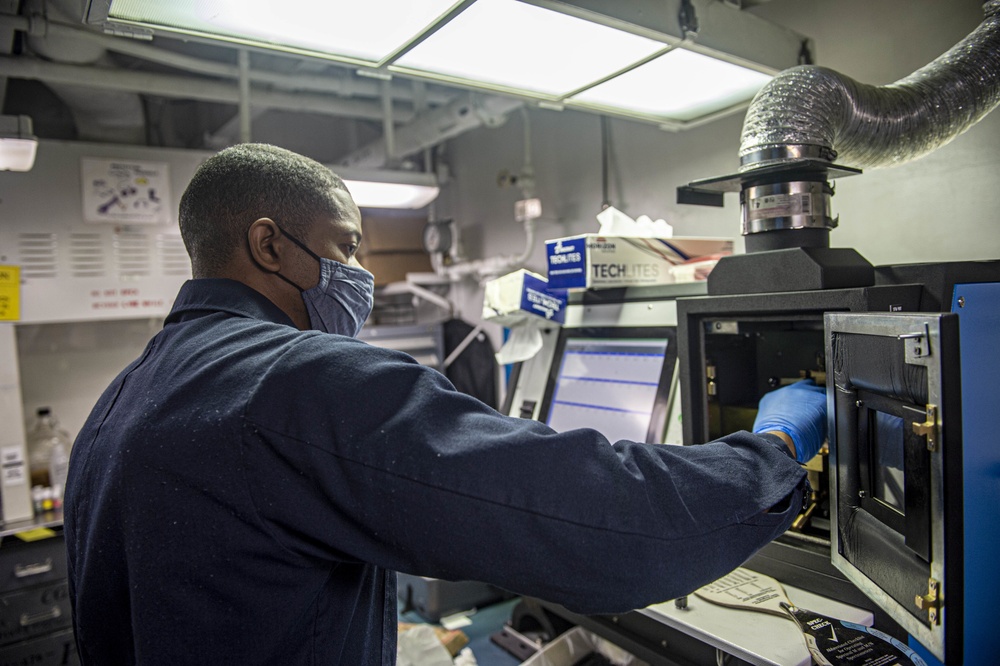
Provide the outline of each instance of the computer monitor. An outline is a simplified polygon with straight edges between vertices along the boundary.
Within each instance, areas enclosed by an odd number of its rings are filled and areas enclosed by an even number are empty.
[[[581,327],[561,329],[538,418],[559,432],[588,426],[598,430],[612,442],[623,439],[653,443],[662,443],[670,401],[670,390],[677,358],[675,327]]]

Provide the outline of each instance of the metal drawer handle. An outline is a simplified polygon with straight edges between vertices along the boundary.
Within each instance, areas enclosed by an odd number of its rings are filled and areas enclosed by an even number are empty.
[[[25,613],[20,616],[20,625],[24,627],[59,618],[62,614],[61,610],[58,606],[54,606],[46,611],[35,614],[29,614]]]
[[[53,562],[51,558],[48,558],[43,562],[23,566],[18,564],[15,568],[14,574],[16,578],[24,578],[50,572],[53,568]]]

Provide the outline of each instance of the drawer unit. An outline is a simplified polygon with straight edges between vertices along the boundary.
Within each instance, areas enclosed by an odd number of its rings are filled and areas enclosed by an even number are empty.
[[[56,583],[17,590],[0,596],[0,646],[36,637],[46,633],[71,626],[71,607],[68,590],[68,584],[66,580]]]
[[[35,541],[25,542],[13,537],[4,537],[0,551],[0,594],[26,587],[64,580],[68,577],[64,538],[60,535]]]
[[[50,666],[71,666],[79,663],[72,626],[72,617],[67,576],[67,558],[60,526],[40,538],[37,530],[6,532],[0,542],[0,666]]]
[[[80,662],[77,654],[74,636],[72,629],[64,629],[41,637],[17,643],[0,648],[0,666],[24,666],[29,664],[33,666],[78,666]]]

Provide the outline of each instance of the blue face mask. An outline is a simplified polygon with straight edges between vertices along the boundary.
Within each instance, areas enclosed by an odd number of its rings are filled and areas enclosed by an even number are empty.
[[[284,276],[276,274],[300,290],[308,313],[311,327],[316,330],[353,337],[357,336],[373,308],[374,277],[371,273],[363,269],[318,256],[303,243],[282,229],[285,236],[320,263],[320,279],[315,287],[305,290]]]

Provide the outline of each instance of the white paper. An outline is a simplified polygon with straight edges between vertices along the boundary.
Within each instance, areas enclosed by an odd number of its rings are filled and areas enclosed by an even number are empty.
[[[169,174],[169,164],[165,162],[151,162],[120,159],[85,158],[81,158],[81,171],[84,221],[90,223],[165,224],[171,222],[173,208],[170,197]]]
[[[3,473],[2,476],[2,484],[7,487],[19,485],[26,485],[28,481],[28,477],[23,453],[24,449],[20,446],[15,445],[11,446],[4,446],[1,453]]]
[[[543,337],[539,327],[530,322],[510,328],[510,334],[508,339],[496,354],[497,361],[502,365],[516,363],[530,359],[540,351],[543,345]]]

